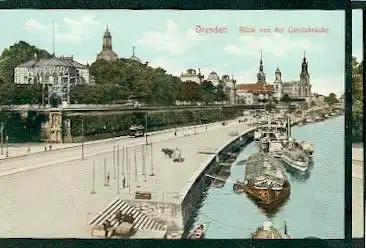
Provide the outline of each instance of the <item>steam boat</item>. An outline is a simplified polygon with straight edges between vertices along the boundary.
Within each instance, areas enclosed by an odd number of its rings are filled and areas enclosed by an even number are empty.
[[[299,142],[299,143],[303,150],[307,152],[311,158],[311,156],[312,156],[314,152],[314,148],[313,144],[310,143],[305,141],[303,141]]]
[[[299,143],[290,140],[284,147],[283,149],[282,156],[282,161],[288,165],[293,168],[302,171],[300,172],[304,172],[308,170],[310,162],[310,160],[309,156],[306,151],[304,151]]]

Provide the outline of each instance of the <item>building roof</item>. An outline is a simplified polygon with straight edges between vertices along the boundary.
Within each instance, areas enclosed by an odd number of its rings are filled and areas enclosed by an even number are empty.
[[[274,90],[274,89],[273,85],[266,85],[254,83],[250,84],[238,84],[237,86],[237,90],[245,91],[255,93],[262,93],[273,92]]]
[[[55,67],[59,66],[79,68],[85,68],[87,67],[83,65],[75,61],[74,61],[72,57],[53,57],[49,59],[41,59],[33,58],[33,59],[19,65],[18,67],[47,67],[45,66]]]
[[[293,85],[294,84],[298,84],[301,82],[299,81],[290,81],[288,82],[283,82],[282,84],[286,86]]]
[[[210,81],[211,80],[218,81],[219,79],[219,77],[216,72],[212,71],[208,76],[207,80]]]
[[[97,59],[104,59],[109,61],[110,59],[113,60],[117,60],[118,58],[118,56],[113,50],[109,49],[104,49],[97,55]]]

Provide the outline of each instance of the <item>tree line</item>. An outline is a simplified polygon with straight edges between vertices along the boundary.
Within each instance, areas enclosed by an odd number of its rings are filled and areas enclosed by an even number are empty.
[[[355,142],[361,142],[363,138],[363,128],[364,124],[363,115],[363,62],[358,62],[356,57],[352,57],[352,106],[353,124],[352,128],[353,140]]]
[[[71,103],[88,104],[107,104],[120,102],[124,100],[136,100],[143,103],[157,105],[169,105],[173,104],[177,101],[199,102],[208,103],[215,101],[227,101],[229,96],[222,85],[215,86],[210,82],[204,81],[200,84],[193,82],[182,82],[180,78],[169,74],[162,68],[152,68],[146,62],[145,64],[129,59],[120,59],[113,62],[108,62],[103,60],[99,60],[93,63],[90,67],[90,73],[95,83],[90,85],[75,85],[71,86],[70,95]],[[38,58],[50,58],[52,55],[45,50],[33,46],[23,41],[21,41],[8,48],[4,49],[0,57],[0,105],[19,104],[42,104],[42,96],[47,103],[47,98],[52,97],[47,95],[47,90],[42,90],[41,85],[14,85],[14,69],[20,64],[32,59],[36,53]]]

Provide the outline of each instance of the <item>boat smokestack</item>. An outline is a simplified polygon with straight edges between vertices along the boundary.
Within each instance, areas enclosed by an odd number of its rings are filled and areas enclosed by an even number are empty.
[[[291,136],[291,125],[290,116],[287,116],[287,135],[289,139]]]

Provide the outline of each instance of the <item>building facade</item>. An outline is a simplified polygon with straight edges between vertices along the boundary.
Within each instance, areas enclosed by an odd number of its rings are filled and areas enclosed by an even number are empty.
[[[274,83],[275,87],[275,92],[276,90],[275,96],[278,100],[281,98],[285,95],[287,95],[291,98],[296,99],[304,99],[308,98],[312,96],[310,80],[310,75],[308,69],[308,62],[306,59],[305,54],[304,52],[303,63],[302,61],[301,67],[300,80],[298,81],[282,82],[281,77],[281,73],[278,67],[275,73],[275,79]]]
[[[39,59],[35,53],[34,59],[21,64],[15,68],[14,75],[14,84],[42,84],[43,86],[47,86],[48,92],[48,101],[50,101],[52,97],[62,102],[70,103],[70,87],[73,85],[85,85],[90,84],[91,80],[89,69],[89,65],[83,65],[73,60],[73,57],[54,57],[47,59]]]
[[[198,69],[198,73],[193,69],[188,69],[186,72],[181,74],[180,76],[180,80],[183,82],[191,81],[196,83],[199,84],[203,81],[204,77],[205,76],[201,74],[200,69]]]
[[[233,75],[230,79],[229,75],[223,75],[221,81],[222,84],[227,95],[229,99],[229,103],[231,104],[235,104],[237,100],[236,93],[236,80],[234,80]]]
[[[112,37],[107,25],[107,27],[106,30],[103,36],[103,41],[102,50],[97,56],[97,60],[104,59],[102,60],[111,61],[115,61],[118,59],[118,55],[113,51],[112,46]]]
[[[215,87],[219,85],[220,81],[219,75],[214,71],[213,71],[208,75],[207,80],[207,81],[212,83]]]
[[[269,101],[273,96],[275,92],[275,90],[274,85],[268,84],[267,85],[266,79],[266,75],[264,71],[262,52],[261,52],[259,68],[257,75],[257,82],[255,83],[243,84],[238,84],[236,88],[236,92],[238,100],[238,103],[251,105],[252,104],[256,104],[260,102]]]

